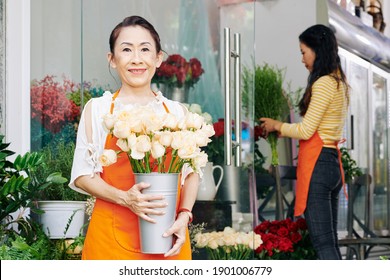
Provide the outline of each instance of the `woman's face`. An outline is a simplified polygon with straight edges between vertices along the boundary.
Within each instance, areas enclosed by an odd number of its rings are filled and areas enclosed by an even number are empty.
[[[130,26],[122,28],[115,43],[114,50],[114,54],[110,53],[107,55],[112,68],[116,69],[121,80],[122,84],[126,84],[132,87],[149,87],[157,67],[161,65],[163,57],[163,52],[156,53],[156,46],[152,36],[147,29],[139,26]]]
[[[315,52],[310,48],[308,46],[301,42],[300,44],[300,48],[302,56],[302,62],[309,71],[310,72],[312,72],[313,68],[313,66],[316,56]]]

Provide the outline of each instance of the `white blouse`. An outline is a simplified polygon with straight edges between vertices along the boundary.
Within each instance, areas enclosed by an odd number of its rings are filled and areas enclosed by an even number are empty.
[[[103,95],[103,96],[89,100],[87,104],[91,102],[92,139],[92,143],[88,142],[87,137],[85,119],[85,109],[83,110],[79,124],[76,144],[69,187],[76,191],[86,194],[86,192],[75,186],[74,182],[79,176],[88,175],[94,177],[95,173],[101,173],[103,169],[98,159],[103,152],[106,139],[108,132],[104,129],[103,122],[103,117],[109,112],[113,94],[107,90]],[[149,106],[158,114],[162,115],[166,113],[163,103],[163,101],[168,108],[170,113],[174,114],[178,118],[183,118],[186,108],[178,102],[170,100],[163,96],[161,92],[157,92],[155,100],[146,105]],[[129,109],[137,104],[122,104],[119,97],[114,100],[114,111]],[[184,182],[185,176],[193,171],[187,168],[182,177]]]

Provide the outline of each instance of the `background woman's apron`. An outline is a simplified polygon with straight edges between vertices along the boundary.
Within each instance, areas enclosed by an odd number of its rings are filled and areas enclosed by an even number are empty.
[[[137,215],[127,208],[122,206],[99,199],[96,199],[96,201],[87,234],[82,253],[82,259],[101,259],[105,260],[112,259],[121,259],[148,260],[165,259],[169,260],[184,259],[191,259],[192,256],[188,229],[186,233],[186,241],[181,250],[180,254],[176,256],[166,258],[161,254],[144,254],[140,252],[139,224]],[[123,153],[119,155],[117,162],[110,166],[104,167],[101,176],[104,181],[118,189],[126,191],[135,184],[134,174],[131,168],[127,155]],[[109,134],[106,141],[105,149],[109,149],[120,150],[116,145],[117,138],[113,137]],[[179,200],[181,187],[178,183],[178,200]],[[111,111],[112,113],[114,102],[112,102]],[[117,95],[118,91],[113,97],[113,101]],[[162,106],[167,110],[166,104]]]
[[[309,187],[314,168],[324,145],[324,143],[317,132],[309,139],[307,140],[300,140],[299,143],[298,161],[297,170],[296,198],[295,199],[294,216],[299,216],[303,214],[306,208]],[[336,143],[338,154],[343,185],[344,185],[344,174],[342,166],[341,155],[340,151]]]

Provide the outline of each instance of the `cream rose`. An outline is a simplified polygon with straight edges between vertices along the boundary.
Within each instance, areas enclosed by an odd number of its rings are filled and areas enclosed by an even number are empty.
[[[165,154],[165,147],[162,145],[157,141],[153,141],[151,145],[151,154],[153,158],[157,159],[161,157]]]
[[[112,114],[105,114],[107,115],[103,116],[103,126],[104,126],[106,130],[111,131],[111,128],[112,130],[115,124],[116,120],[116,119],[114,115]]]
[[[117,160],[117,153],[113,150],[109,149],[105,149],[102,154],[99,158],[99,161],[102,166],[108,166],[115,163]]]
[[[117,121],[114,126],[113,133],[117,138],[125,138],[129,137],[130,133],[130,127],[128,122],[122,121]]]
[[[177,130],[178,126],[178,121],[176,117],[176,116],[171,113],[167,113],[169,114],[164,115],[162,119],[162,123],[163,127],[169,128],[169,129],[173,130]]]

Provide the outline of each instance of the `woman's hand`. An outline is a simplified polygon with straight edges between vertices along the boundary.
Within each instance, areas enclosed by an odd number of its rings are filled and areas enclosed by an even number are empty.
[[[189,218],[189,217],[186,213],[182,212],[180,213],[179,213],[176,220],[172,226],[172,227],[167,230],[163,235],[163,237],[167,237],[173,235],[176,240],[173,246],[164,256],[167,257],[176,255],[180,253],[181,249],[185,242],[186,238],[186,230],[188,226]]]
[[[269,118],[260,118],[261,123],[261,127],[263,130],[265,134],[265,137],[267,137],[270,132],[275,132],[273,131],[280,132],[282,124],[283,124],[282,122]]]
[[[159,208],[164,208],[168,205],[166,201],[163,202],[164,196],[160,195],[148,194],[143,194],[142,190],[150,187],[150,184],[145,183],[141,182],[141,183],[136,184],[126,192],[126,196],[123,200],[122,206],[128,207],[131,211],[141,218],[151,223],[155,223],[155,220],[148,215],[163,215],[165,214],[164,210]]]

